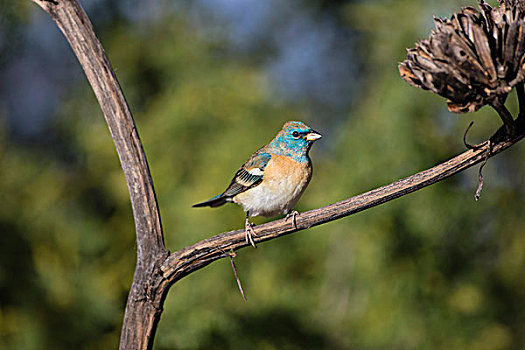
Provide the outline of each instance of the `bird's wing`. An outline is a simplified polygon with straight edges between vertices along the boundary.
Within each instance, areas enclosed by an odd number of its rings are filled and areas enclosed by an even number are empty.
[[[243,165],[235,175],[227,189],[223,194],[224,197],[232,197],[238,194],[256,186],[261,183],[264,175],[264,171],[271,158],[271,154],[264,152],[257,152]]]

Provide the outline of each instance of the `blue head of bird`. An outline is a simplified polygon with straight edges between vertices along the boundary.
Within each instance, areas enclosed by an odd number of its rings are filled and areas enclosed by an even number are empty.
[[[322,137],[322,135],[312,129],[304,123],[297,121],[289,121],[283,125],[282,129],[268,145],[268,150],[276,154],[284,156],[289,156],[293,159],[299,162],[306,162],[309,160],[308,155],[310,148],[315,141]]]

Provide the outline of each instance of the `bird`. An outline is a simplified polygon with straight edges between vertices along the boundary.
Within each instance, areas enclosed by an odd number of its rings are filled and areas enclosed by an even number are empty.
[[[286,220],[292,215],[294,224],[297,211],[291,211],[305,190],[312,177],[312,163],[309,155],[309,151],[314,142],[323,136],[319,133],[300,121],[288,121],[271,141],[251,155],[235,174],[225,191],[203,202],[197,203],[191,207],[217,207],[229,202],[240,205],[246,213],[245,228],[245,234],[246,242],[256,247],[253,238],[255,234],[252,223],[248,219],[260,215],[270,217],[286,214]]]

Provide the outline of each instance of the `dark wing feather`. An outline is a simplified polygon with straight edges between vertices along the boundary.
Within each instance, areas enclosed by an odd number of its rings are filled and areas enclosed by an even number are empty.
[[[248,189],[253,187],[257,185],[262,181],[263,175],[252,175],[242,167],[236,174],[232,180],[226,191],[225,191],[223,195],[228,197],[232,197],[247,190]]]
[[[200,207],[207,206],[214,207],[222,205],[230,198],[260,184],[263,179],[265,169],[268,163],[271,158],[270,154],[259,150],[238,170],[228,187],[224,192],[206,201],[193,205],[193,207]]]
[[[262,152],[262,153],[257,152],[243,165],[235,175],[230,184],[223,195],[227,197],[232,197],[258,185],[262,181],[264,174],[264,169],[271,158],[270,154]]]

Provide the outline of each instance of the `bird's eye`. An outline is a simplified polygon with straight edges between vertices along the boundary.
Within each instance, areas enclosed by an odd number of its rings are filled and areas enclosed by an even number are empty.
[[[301,134],[297,131],[293,131],[292,135],[294,138],[298,138],[300,135]]]

